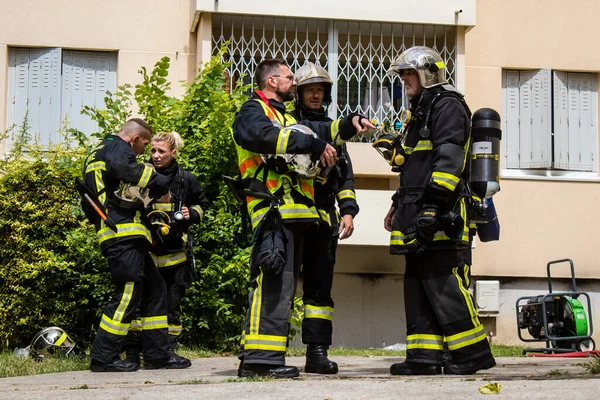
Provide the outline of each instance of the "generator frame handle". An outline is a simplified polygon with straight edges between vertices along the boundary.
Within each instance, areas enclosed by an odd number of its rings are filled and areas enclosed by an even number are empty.
[[[552,284],[551,269],[551,265],[567,262],[570,264],[572,289],[572,292],[577,292],[575,275],[574,270],[574,262],[569,258],[564,259],[554,260],[547,263],[547,271],[548,283],[549,293],[552,293]],[[574,298],[577,298],[579,294],[577,294]]]

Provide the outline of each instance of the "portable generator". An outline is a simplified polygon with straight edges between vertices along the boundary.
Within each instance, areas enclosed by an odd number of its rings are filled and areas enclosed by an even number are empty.
[[[577,291],[573,260],[569,259],[551,260],[547,265],[547,276],[549,293],[541,295],[521,297],[516,300],[516,310],[519,338],[525,342],[546,342],[546,348],[523,349],[523,354],[530,352],[555,353],[565,353],[577,351],[590,351],[595,349],[595,344],[592,338],[593,328],[590,296],[586,293]],[[551,266],[566,262],[570,263],[572,292],[552,292],[552,285]],[[527,330],[531,338],[525,338],[521,335],[523,330]],[[587,310],[582,303],[580,299],[585,299]]]

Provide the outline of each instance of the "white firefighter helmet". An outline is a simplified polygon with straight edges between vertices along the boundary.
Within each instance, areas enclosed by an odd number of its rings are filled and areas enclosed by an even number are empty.
[[[399,70],[413,69],[417,72],[421,86],[424,88],[429,88],[448,83],[445,74],[446,69],[444,61],[439,54],[430,48],[423,46],[415,46],[404,51],[391,65],[387,73],[393,75],[398,74]]]
[[[315,83],[323,83],[325,88],[324,100],[327,104],[331,103],[331,97],[332,81],[327,71],[322,67],[311,62],[309,62],[297,70],[294,76],[294,79],[297,85],[297,91],[300,95],[303,86]]]
[[[119,206],[126,209],[140,209],[148,206],[152,200],[149,194],[149,190],[146,188],[141,188],[132,184],[121,182],[120,186],[114,193],[115,196],[119,203]],[[154,166],[147,162],[145,165],[155,170]]]
[[[280,165],[284,165],[287,169],[295,172],[299,175],[308,178],[314,178],[319,174],[320,170],[317,162],[312,161],[311,154],[264,154],[260,155],[267,165],[274,165],[277,171],[282,173]],[[309,127],[299,124],[295,124],[282,128],[309,135],[311,135],[316,138],[317,136]]]
[[[44,329],[36,334],[33,339],[30,346],[30,351],[39,356],[47,357],[52,356],[67,356],[72,352],[76,345],[75,343],[62,328],[53,326]]]

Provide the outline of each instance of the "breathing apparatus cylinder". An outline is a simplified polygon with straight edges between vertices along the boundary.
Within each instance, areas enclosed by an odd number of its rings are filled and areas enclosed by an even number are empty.
[[[499,180],[500,172],[500,158],[501,122],[500,115],[494,110],[490,108],[483,108],[476,111],[472,117],[472,145],[471,149],[472,157],[471,162],[470,181],[473,194],[479,197],[485,205],[486,199],[490,198],[500,190]]]

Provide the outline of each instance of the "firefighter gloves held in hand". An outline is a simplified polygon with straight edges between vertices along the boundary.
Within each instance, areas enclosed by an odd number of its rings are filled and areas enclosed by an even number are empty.
[[[441,228],[437,218],[437,209],[435,206],[425,205],[417,217],[416,230],[405,239],[405,243],[408,243],[410,247],[412,247],[417,255],[422,255],[426,250],[433,240],[435,233]]]
[[[279,276],[282,273],[286,262],[285,243],[288,241],[284,232],[280,214],[278,208],[272,206],[261,221],[255,232],[254,243],[251,258],[251,263],[259,267],[265,275]]]

